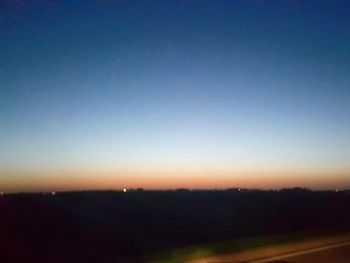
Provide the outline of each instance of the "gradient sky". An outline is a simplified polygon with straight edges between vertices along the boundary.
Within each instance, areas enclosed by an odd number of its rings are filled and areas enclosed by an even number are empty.
[[[231,187],[235,186],[271,188],[275,187],[304,186],[315,188],[350,187],[350,2],[346,0],[304,1],[291,0],[277,1],[252,0],[200,1],[111,1],[105,0],[85,1],[8,1],[0,2],[0,188],[6,191],[24,191],[52,189],[97,189],[129,187],[162,188],[186,187],[193,188]]]

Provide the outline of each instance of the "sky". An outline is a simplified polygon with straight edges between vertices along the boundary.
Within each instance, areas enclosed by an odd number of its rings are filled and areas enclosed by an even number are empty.
[[[118,189],[126,187],[143,187],[148,189],[179,188],[226,188],[230,187],[273,188],[298,186],[316,189],[337,188],[350,188],[350,2],[346,0],[301,1],[295,0],[268,1],[258,0],[193,1],[189,0],[169,1],[88,0],[80,1],[49,0],[51,1],[0,1],[0,191],[27,191],[87,189]]]

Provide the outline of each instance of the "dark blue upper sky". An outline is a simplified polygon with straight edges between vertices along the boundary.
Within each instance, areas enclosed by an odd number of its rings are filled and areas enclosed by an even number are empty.
[[[240,170],[295,171],[303,173],[350,174],[350,1],[299,1],[295,0],[273,1],[256,0],[226,1],[117,1],[107,0],[85,1],[25,1],[17,0],[0,2],[0,167],[5,175],[10,171],[50,169],[55,170],[87,167],[93,169],[157,169],[162,166],[171,169],[220,170],[231,171]],[[21,181],[26,175],[18,175]]]

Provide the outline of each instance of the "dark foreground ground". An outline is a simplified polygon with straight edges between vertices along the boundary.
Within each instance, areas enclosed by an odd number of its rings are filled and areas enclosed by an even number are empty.
[[[340,247],[336,248],[308,254],[303,255],[294,257],[286,258],[282,260],[275,261],[271,261],[268,263],[308,263],[312,262],[323,263],[333,263],[331,262],[340,263],[349,263],[350,261],[350,246],[343,246],[345,247]]]
[[[32,194],[21,194],[0,196],[0,262],[122,262],[129,258],[139,263],[144,255],[194,245],[264,235],[272,235],[305,230],[314,230],[328,228],[347,228],[350,221],[350,194],[346,192],[316,192],[300,189],[277,191],[240,191],[236,190],[220,191],[130,191],[126,193],[114,191],[97,192],[93,191],[83,192],[67,192],[54,195]]]

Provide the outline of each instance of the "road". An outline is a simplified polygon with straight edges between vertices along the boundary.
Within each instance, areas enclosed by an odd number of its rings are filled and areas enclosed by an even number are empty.
[[[295,263],[314,262],[321,263],[325,262],[350,263],[350,233],[344,233],[331,236],[306,240],[287,244],[274,245],[247,250],[226,255],[203,258],[186,262],[189,263],[235,263],[239,262],[252,263]]]
[[[252,261],[249,263],[308,263],[312,262],[323,263],[335,262],[340,263],[350,263],[350,242],[346,242],[349,244],[331,247],[327,247],[318,249],[314,249],[297,253],[281,256],[276,257],[268,259]]]

